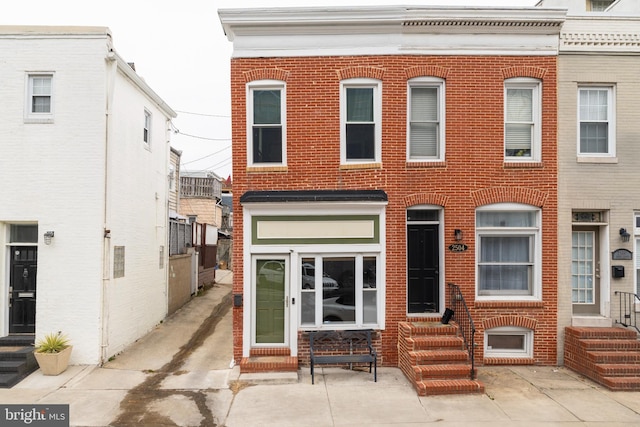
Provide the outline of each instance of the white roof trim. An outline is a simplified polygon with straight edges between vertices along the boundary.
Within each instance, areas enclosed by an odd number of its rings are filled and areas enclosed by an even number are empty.
[[[338,55],[391,54],[495,54],[503,53],[515,55],[547,54],[557,54],[558,37],[567,12],[563,9],[537,8],[478,8],[390,6],[382,7],[235,9],[220,9],[218,13],[227,38],[234,43],[234,57]]]

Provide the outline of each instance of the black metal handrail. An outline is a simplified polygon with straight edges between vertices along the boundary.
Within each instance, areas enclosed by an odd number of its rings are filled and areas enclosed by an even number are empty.
[[[634,327],[640,333],[640,329],[638,326],[636,309],[635,308],[635,304],[640,302],[640,297],[636,294],[628,292],[615,291],[614,294],[619,296],[619,315],[615,322],[616,324],[620,324],[626,327]]]
[[[474,356],[475,340],[475,328],[471,314],[459,287],[453,283],[448,283],[450,290],[450,300],[451,308],[453,311],[453,317],[460,330],[471,361],[471,367],[470,378],[471,380],[475,379],[475,360]]]

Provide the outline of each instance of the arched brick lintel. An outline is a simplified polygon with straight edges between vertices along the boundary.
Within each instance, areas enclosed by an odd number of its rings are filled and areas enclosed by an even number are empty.
[[[385,69],[368,66],[355,66],[353,67],[349,67],[337,70],[339,80],[342,80],[354,78],[370,78],[375,79],[382,80],[384,75]]]
[[[528,317],[512,315],[507,316],[500,316],[486,319],[482,322],[485,330],[487,330],[499,327],[506,327],[510,326],[515,327],[520,327],[532,330],[536,329],[538,322],[537,320]]]
[[[413,194],[403,197],[403,203],[405,208],[417,205],[435,205],[439,206],[446,207],[449,198],[445,195],[437,193],[416,193],[418,194]]]
[[[548,193],[533,189],[518,187],[492,187],[471,192],[471,195],[476,207],[498,203],[519,203],[539,207],[543,207],[548,196]]]
[[[290,72],[281,69],[275,68],[262,68],[260,69],[255,69],[242,73],[244,74],[245,82],[249,83],[250,82],[260,80],[270,80],[287,81]]]
[[[515,66],[502,69],[503,78],[506,79],[520,77],[526,77],[535,78],[543,80],[547,72],[547,69],[533,66]]]
[[[449,71],[449,69],[444,67],[433,65],[422,65],[405,69],[406,78],[409,79],[417,77],[436,77],[446,79]]]

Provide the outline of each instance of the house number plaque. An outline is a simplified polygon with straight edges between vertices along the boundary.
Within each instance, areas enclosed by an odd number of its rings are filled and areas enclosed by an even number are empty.
[[[469,247],[465,244],[461,244],[457,243],[456,244],[452,244],[448,247],[451,252],[463,252],[467,250],[468,248]]]

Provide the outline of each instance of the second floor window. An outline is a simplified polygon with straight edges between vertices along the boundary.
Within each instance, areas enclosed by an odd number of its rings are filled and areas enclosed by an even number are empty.
[[[381,106],[379,81],[370,79],[350,79],[342,82],[341,117],[341,163],[356,163],[379,162],[381,158]]]
[[[143,140],[146,145],[150,145],[151,131],[151,113],[145,109],[144,114],[144,121],[143,136]]]
[[[408,160],[444,160],[444,155],[444,82],[439,79],[417,78],[409,81],[408,144]]]
[[[248,91],[248,110],[249,132],[250,138],[248,160],[249,165],[281,165],[285,163],[285,133],[284,129],[285,119],[285,105],[284,86],[276,82],[261,82],[250,85]]]
[[[505,126],[504,130],[505,140],[505,160],[512,161],[524,160],[529,161],[540,161],[541,132],[540,120],[540,83],[533,79],[510,79],[505,82]]]
[[[613,109],[613,87],[581,87],[578,91],[579,140],[578,149],[578,154],[584,156],[598,156],[611,157],[615,156]]]
[[[53,118],[53,74],[30,74],[28,77],[27,96],[25,110],[25,119],[29,121],[38,122],[50,122]]]

